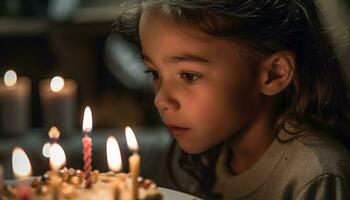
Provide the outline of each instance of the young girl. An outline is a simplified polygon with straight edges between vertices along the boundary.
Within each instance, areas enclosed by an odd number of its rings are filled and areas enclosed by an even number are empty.
[[[199,184],[197,194],[209,199],[214,194],[224,199],[350,199],[350,155],[345,145],[350,144],[347,113],[348,105],[343,73],[326,33],[322,28],[315,3],[310,0],[165,0],[146,0],[119,15],[115,24],[116,32],[140,47],[145,65],[153,76],[155,96],[154,102],[164,123],[169,129],[182,150],[180,164]]]

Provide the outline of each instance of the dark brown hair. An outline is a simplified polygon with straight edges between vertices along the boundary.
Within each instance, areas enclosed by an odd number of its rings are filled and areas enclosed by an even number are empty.
[[[310,129],[335,135],[340,141],[349,146],[350,142],[350,137],[348,129],[348,111],[349,107],[344,74],[334,50],[330,39],[319,18],[320,13],[313,0],[193,0],[145,0],[128,10],[124,10],[117,18],[115,25],[115,31],[136,45],[140,45],[138,30],[139,19],[143,9],[157,9],[168,15],[173,17],[179,22],[193,25],[211,35],[231,40],[237,41],[254,55],[267,56],[282,50],[286,50],[295,53],[296,65],[292,84],[280,94],[278,104],[276,108],[278,112],[277,128],[282,129],[288,120],[293,119],[293,124],[299,131],[290,134],[298,134],[306,129]],[[220,145],[199,155],[189,155],[183,152],[180,163],[186,171],[199,181],[203,193],[209,191],[215,180],[215,165],[220,148]],[[198,172],[193,173],[194,169]]]

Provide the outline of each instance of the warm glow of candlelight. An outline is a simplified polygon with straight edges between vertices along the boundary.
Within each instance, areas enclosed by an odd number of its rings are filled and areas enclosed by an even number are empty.
[[[62,90],[65,84],[65,82],[63,78],[59,76],[56,76],[52,78],[50,83],[50,87],[53,92],[58,92]]]
[[[50,139],[58,139],[60,137],[60,133],[58,129],[57,128],[53,126],[54,127],[51,127],[48,133]]]
[[[16,75],[15,71],[11,70],[9,70],[5,73],[4,78],[4,82],[6,86],[10,87],[15,85],[17,81],[17,73]]]
[[[92,114],[91,110],[89,106],[87,106],[84,111],[83,122],[83,132],[90,132],[92,128]]]
[[[106,148],[108,165],[110,169],[111,170],[117,172],[121,170],[122,168],[122,164],[121,155],[118,143],[116,139],[112,136],[110,136],[107,140]]]
[[[66,158],[65,153],[63,149],[59,144],[55,143],[51,145],[50,150],[50,156],[49,154],[50,160],[50,164],[52,169],[55,170],[59,170],[66,162]]]
[[[12,157],[12,163],[13,171],[14,175],[18,178],[25,178],[31,175],[32,171],[31,165],[29,160],[26,154],[22,148],[17,147],[13,150]]]
[[[49,158],[50,154],[50,149],[51,145],[48,141],[46,144],[45,143],[42,149],[42,153],[44,157]]]
[[[130,127],[126,127],[125,130],[127,144],[130,150],[131,149],[133,151],[137,151],[138,149],[138,145],[135,135]]]

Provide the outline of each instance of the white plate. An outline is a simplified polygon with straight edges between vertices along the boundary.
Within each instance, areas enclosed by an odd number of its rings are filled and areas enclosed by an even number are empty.
[[[200,198],[184,193],[180,192],[165,188],[159,187],[159,189],[161,192],[164,198],[164,200],[201,200]]]

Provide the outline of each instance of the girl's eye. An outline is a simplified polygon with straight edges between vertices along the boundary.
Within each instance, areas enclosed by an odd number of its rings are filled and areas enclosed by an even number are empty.
[[[185,79],[186,82],[191,83],[192,83],[196,81],[200,78],[201,78],[201,75],[197,74],[198,73],[188,72],[183,72],[180,74],[181,78]]]
[[[148,69],[144,71],[146,74],[152,74],[153,80],[156,80],[160,78],[160,76],[158,72],[154,70]]]

